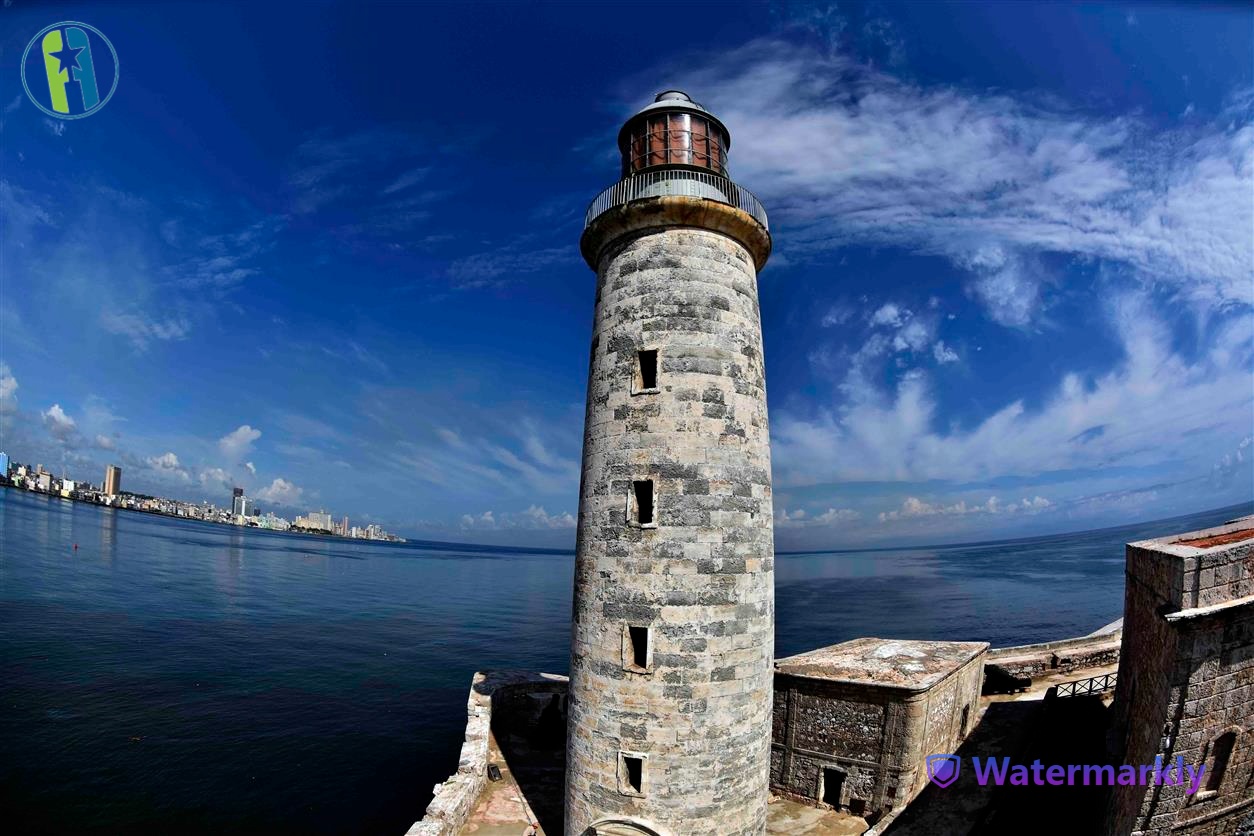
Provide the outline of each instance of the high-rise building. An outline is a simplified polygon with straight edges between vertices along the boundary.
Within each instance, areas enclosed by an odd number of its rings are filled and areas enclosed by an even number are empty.
[[[115,465],[108,465],[106,470],[103,488],[104,493],[111,496],[118,495],[121,491],[120,485],[121,473],[121,468]]]
[[[565,833],[760,836],[765,833],[769,788],[773,647],[773,547],[771,478],[762,343],[756,276],[772,250],[766,215],[756,198],[726,177],[729,132],[717,118],[682,92],[669,90],[627,121],[619,135],[623,177],[591,203],[581,243],[582,256],[598,275],[591,349],[574,590],[565,807]]]
[[[244,494],[244,489],[240,487],[234,487],[233,490],[231,512],[233,516],[242,516],[246,514],[247,503],[247,499]]]
[[[10,463],[7,453],[0,451],[0,478],[8,479]]]

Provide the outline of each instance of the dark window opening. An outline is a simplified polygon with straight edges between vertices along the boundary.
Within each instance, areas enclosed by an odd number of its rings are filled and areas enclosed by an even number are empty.
[[[843,787],[844,775],[839,769],[823,768],[823,789],[821,801],[836,809],[842,805],[840,799]]]
[[[1236,736],[1234,732],[1226,732],[1218,737],[1213,744],[1210,768],[1206,771],[1206,785],[1204,789],[1210,791],[1219,791],[1235,742]]]
[[[644,390],[657,389],[657,362],[658,354],[657,350],[643,350],[638,352],[638,357],[640,388]]]
[[[960,733],[965,734],[968,729],[970,706],[968,705],[963,707],[961,718]]]
[[[642,758],[624,755],[623,758],[625,780],[630,791],[638,793],[642,792],[642,781],[643,763]]]
[[[648,658],[649,628],[645,627],[629,626],[628,630],[631,655],[631,662],[636,668],[645,669],[649,667]]]
[[[653,525],[654,519],[653,480],[644,480],[642,481],[633,481],[633,488],[636,507],[636,522],[641,525]]]

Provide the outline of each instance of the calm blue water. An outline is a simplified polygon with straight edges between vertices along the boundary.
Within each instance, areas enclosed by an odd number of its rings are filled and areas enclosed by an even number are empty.
[[[490,666],[566,671],[572,554],[423,545],[362,544],[256,532],[104,509],[0,489],[0,806],[9,832],[402,833],[429,801],[431,787],[455,767],[471,673]],[[980,639],[1006,645],[1089,632],[1121,615],[1123,542],[1217,523],[1248,510],[1237,508],[1116,530],[977,546],[831,554],[781,555],[777,562],[778,655],[784,655],[859,636]]]

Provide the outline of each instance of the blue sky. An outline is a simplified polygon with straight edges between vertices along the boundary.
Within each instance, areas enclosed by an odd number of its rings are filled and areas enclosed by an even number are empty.
[[[1247,501],[1254,497],[1254,74],[1254,15],[1248,7],[881,4],[631,5],[396,4],[14,3],[0,13],[0,448],[99,482],[107,462],[121,463],[126,488],[225,504],[236,483],[284,515],[320,507],[423,537],[490,542],[572,545],[594,280],[577,249],[586,203],[618,176],[614,138],[623,119],[668,86],[684,87],[730,126],[732,176],[761,197],[771,215],[776,251],[760,278],[780,548],[975,539],[1104,526]],[[119,90],[103,111],[73,122],[48,119],[24,97],[18,70],[27,40],[56,20],[83,20],[109,36],[121,60]]]

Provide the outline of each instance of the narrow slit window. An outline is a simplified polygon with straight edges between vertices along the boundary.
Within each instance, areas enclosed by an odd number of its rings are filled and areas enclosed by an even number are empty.
[[[1235,744],[1236,736],[1234,732],[1226,732],[1218,737],[1212,747],[1212,754],[1210,768],[1206,770],[1206,783],[1203,789],[1212,792],[1217,792],[1220,788]]]
[[[649,668],[649,627],[629,626],[628,631],[631,664],[636,668],[645,669]]]
[[[642,792],[643,780],[643,762],[642,758],[628,755],[623,755],[624,779],[627,787],[631,792],[638,793]]]
[[[642,350],[638,352],[639,386],[640,390],[652,390],[657,389],[658,354],[657,350]]]
[[[641,526],[654,525],[654,496],[652,480],[639,480],[632,483],[635,509],[635,522]]]

